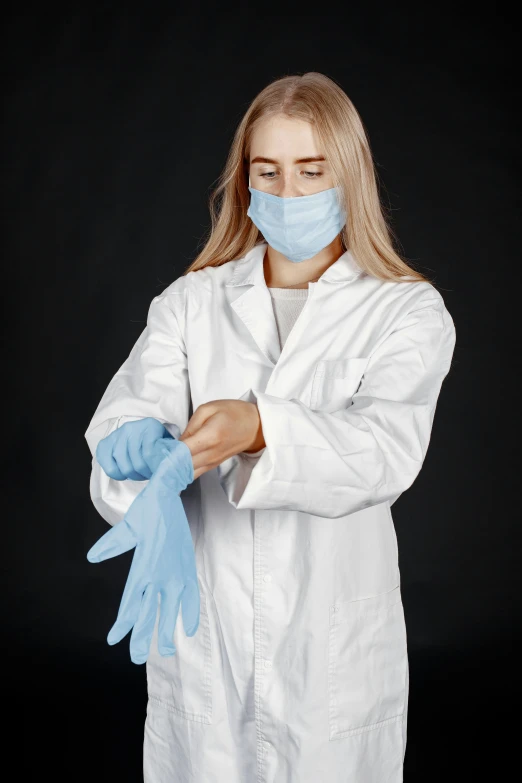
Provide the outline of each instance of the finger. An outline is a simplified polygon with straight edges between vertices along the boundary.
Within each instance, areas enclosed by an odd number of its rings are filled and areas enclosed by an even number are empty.
[[[211,416],[215,413],[219,406],[213,402],[209,401],[198,406],[189,420],[186,427],[181,436],[180,440],[185,436],[191,436],[195,434]]]
[[[190,449],[193,463],[194,479],[203,473],[222,463],[226,459],[234,454],[234,450],[227,449],[225,445],[228,440],[225,436],[226,429],[223,425],[224,419],[223,411],[215,408],[211,414],[207,411],[205,419],[197,429],[190,423],[179,439]],[[212,402],[207,404],[212,407]],[[194,474],[199,471],[198,476]]]
[[[175,585],[169,585],[161,591],[161,600],[160,615],[158,633],[158,650],[161,656],[173,656],[176,652],[176,648],[174,642],[174,633],[181,602],[182,589]]]
[[[120,642],[130,631],[134,625],[134,621],[129,619],[125,620],[117,619],[117,620],[111,629],[107,637],[108,644],[112,646]],[[136,615],[140,609],[136,607]]]
[[[156,447],[160,441],[165,439],[174,440],[173,436],[164,428],[160,438],[155,430],[149,429],[143,434],[142,450],[142,458],[151,474],[154,473],[163,458],[163,452]]]
[[[96,449],[96,459],[104,471],[109,477],[120,481],[125,480],[126,476],[122,474],[113,456],[113,449],[115,438],[113,437],[114,433],[113,433],[100,441]]]
[[[192,455],[186,443],[178,440],[159,440],[157,444],[157,449],[163,451],[164,455],[162,462],[154,476],[159,476],[162,481],[173,489],[178,495],[187,485],[193,481],[194,469]]]
[[[219,448],[220,440],[211,426],[202,429],[193,435],[184,435],[180,438],[180,442],[184,443],[189,449],[193,458],[194,465],[198,465],[207,464],[215,459]]]
[[[113,450],[113,457],[117,465],[120,472],[127,478],[132,480],[141,481],[145,479],[139,472],[135,471],[129,452],[129,446],[130,434],[124,434],[115,442]]]
[[[215,468],[217,466],[215,465],[208,465],[198,468],[194,473],[194,477],[193,479],[194,481],[202,475],[207,472]]]
[[[134,663],[139,664],[145,663],[148,657],[156,620],[158,605],[158,595],[157,588],[153,583],[149,583],[143,595],[137,621],[133,629],[130,642],[130,649],[131,659]]]
[[[193,414],[188,423],[179,440],[186,443],[194,457],[200,452],[212,446],[216,446],[219,441],[219,433],[214,432],[214,428],[212,425],[212,419],[220,412],[219,401],[210,401],[199,406]]]
[[[186,635],[190,637],[194,636],[199,626],[200,616],[200,596],[198,582],[190,581],[185,586],[181,601],[182,607],[182,614],[183,624]]]
[[[146,429],[141,431],[135,432],[129,437],[127,447],[128,454],[134,473],[141,476],[143,480],[150,479],[152,474],[144,458],[143,451],[143,438],[147,431]]]
[[[124,553],[136,546],[137,540],[126,520],[124,519],[109,530],[93,545],[87,554],[87,559],[93,563],[97,563]]]
[[[143,593],[147,584],[147,582],[142,575],[142,565],[140,549],[138,545],[134,554],[124,590],[120,603],[117,619],[108,635],[107,640],[110,645],[118,643],[132,629],[136,622],[138,617]]]
[[[222,463],[226,457],[221,457],[219,446],[217,442],[202,446],[201,436],[199,433],[195,436],[186,438],[181,441],[189,448],[192,456],[193,480],[203,473]]]
[[[187,636],[193,636],[196,632],[199,625],[200,613],[200,596],[195,555],[192,537],[188,525],[188,520],[186,524],[187,529],[183,540],[181,552],[181,558],[182,572],[185,585],[182,597],[182,612],[184,629]]]

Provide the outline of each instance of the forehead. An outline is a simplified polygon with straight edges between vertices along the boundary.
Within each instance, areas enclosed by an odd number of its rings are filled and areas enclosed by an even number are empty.
[[[279,160],[291,160],[302,157],[323,154],[323,150],[319,146],[313,126],[309,123],[303,120],[278,115],[261,120],[255,129],[251,137],[250,160],[258,156],[268,157]]]

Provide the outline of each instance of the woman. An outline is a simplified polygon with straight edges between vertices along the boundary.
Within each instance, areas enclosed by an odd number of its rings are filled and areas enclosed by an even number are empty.
[[[147,662],[148,704],[144,748],[144,778],[147,783],[342,783],[400,783],[406,744],[408,661],[396,539],[390,507],[415,480],[426,456],[438,395],[452,360],[456,329],[438,290],[395,253],[379,201],[371,153],[359,115],[342,89],[326,76],[313,72],[274,80],[255,98],[237,129],[224,174],[211,200],[212,228],[204,249],[183,275],[152,300],[145,330],[110,384],[85,434],[93,456],[100,441],[125,424],[129,447],[121,450],[114,479],[93,459],[91,493],[94,505],[111,526],[120,521],[143,486],[139,466],[143,441],[131,434],[146,417],[190,447],[195,477],[182,496],[194,543],[201,600],[200,627],[193,637],[185,635],[179,615],[174,637],[176,655],[163,658],[154,639]]]

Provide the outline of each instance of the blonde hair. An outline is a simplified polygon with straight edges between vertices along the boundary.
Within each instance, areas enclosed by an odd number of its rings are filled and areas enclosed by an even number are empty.
[[[427,281],[426,277],[409,266],[393,247],[394,236],[387,222],[379,196],[376,173],[369,143],[361,118],[347,95],[332,79],[318,72],[308,72],[302,75],[290,75],[275,80],[263,89],[251,103],[236,130],[225,167],[209,200],[211,227],[203,242],[205,246],[183,274],[209,266],[217,266],[243,256],[264,238],[246,213],[249,205],[248,176],[251,140],[257,125],[265,118],[279,114],[309,122],[313,125],[331,169],[334,185],[338,186],[347,220],[340,234],[343,250],[349,249],[359,266],[370,275],[386,281],[407,282]]]

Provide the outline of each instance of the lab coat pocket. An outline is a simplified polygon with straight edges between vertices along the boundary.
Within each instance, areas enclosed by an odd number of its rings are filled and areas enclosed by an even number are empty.
[[[176,713],[181,718],[206,724],[212,723],[212,651],[207,600],[200,581],[200,622],[194,637],[186,637],[183,625],[181,605],[174,632],[175,655],[168,657],[160,656],[157,647],[158,625],[158,614],[147,665],[147,682],[149,699]]]
[[[310,409],[331,412],[347,407],[358,388],[370,357],[357,357],[335,360],[319,360],[316,365],[311,387]]]
[[[354,601],[340,601],[330,607],[329,624],[329,657],[328,680],[329,719],[329,740],[335,740],[373,730],[402,719],[406,702],[407,649],[406,632],[400,585],[388,592],[368,598]]]

